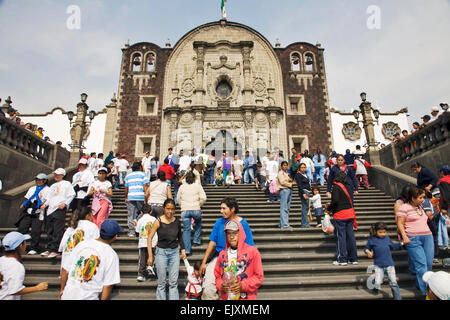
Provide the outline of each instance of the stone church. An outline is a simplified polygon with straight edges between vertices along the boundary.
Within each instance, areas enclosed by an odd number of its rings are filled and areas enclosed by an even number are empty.
[[[141,158],[147,150],[153,155],[164,156],[170,146],[177,155],[181,149],[203,151],[208,154],[213,151],[218,155],[225,151],[240,156],[247,150],[260,157],[267,151],[281,150],[287,158],[290,154],[290,148],[295,147],[302,152],[306,149],[312,151],[319,147],[324,152],[329,152],[333,145],[330,118],[330,109],[323,51],[320,44],[313,45],[305,42],[297,42],[283,48],[278,43],[274,46],[260,33],[243,24],[222,20],[201,25],[185,34],[173,47],[168,43],[164,49],[148,41],[124,46],[122,58],[117,106],[108,111],[105,129],[104,149],[126,154],[133,158]]]

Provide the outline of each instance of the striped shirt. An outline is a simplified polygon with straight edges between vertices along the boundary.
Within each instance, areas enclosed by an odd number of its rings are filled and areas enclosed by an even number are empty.
[[[149,184],[149,180],[144,172],[140,171],[133,171],[126,176],[125,181],[125,185],[128,189],[128,195],[127,199],[130,201],[144,201],[145,199],[144,185]]]

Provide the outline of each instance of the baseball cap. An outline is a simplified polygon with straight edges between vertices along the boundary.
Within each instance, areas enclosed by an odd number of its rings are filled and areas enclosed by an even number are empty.
[[[428,115],[424,115],[421,119],[426,119],[430,120],[432,118]]]
[[[439,170],[439,173],[442,172],[445,174],[443,175],[449,175],[450,173],[450,166],[446,165],[442,166]]]
[[[450,274],[446,272],[442,271],[435,272],[429,271],[424,274],[422,278],[424,282],[428,284],[428,286],[431,290],[439,299],[444,300],[450,300]]]
[[[113,237],[119,233],[119,232],[123,232],[124,229],[123,228],[119,226],[118,222],[116,220],[112,220],[108,219],[109,220],[105,220],[101,225],[100,231],[100,235],[108,237]]]
[[[439,112],[439,108],[435,106],[431,108],[431,112]]]
[[[79,164],[87,165],[88,164],[88,160],[87,159],[83,157],[83,158],[80,159],[78,163]]]
[[[56,169],[53,173],[59,175],[64,175],[64,176],[66,175],[66,171],[62,168],[60,168]]]
[[[31,236],[27,234],[23,234],[16,231],[15,231],[8,233],[3,239],[2,244],[6,251],[12,251],[16,249],[18,247],[26,240],[31,239]]]
[[[104,171],[106,174],[108,171],[105,167],[101,167],[100,170],[99,168],[97,172],[99,173],[100,171]]]
[[[9,107],[7,111],[7,113],[16,112],[17,112],[17,110],[11,107]]]
[[[48,178],[46,174],[45,173],[42,173],[38,174],[35,178],[35,179],[44,180],[48,180]]]
[[[396,132],[392,135],[395,136],[400,136],[400,133],[398,132]]]
[[[226,223],[224,231],[228,231],[226,230],[233,231],[239,231],[239,227],[237,222],[233,220],[231,220]]]

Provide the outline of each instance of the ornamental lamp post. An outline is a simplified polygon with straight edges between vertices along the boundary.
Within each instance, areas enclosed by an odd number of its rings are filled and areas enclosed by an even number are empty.
[[[379,142],[376,141],[375,136],[374,123],[376,122],[378,125],[378,120],[380,115],[380,111],[371,107],[371,102],[367,101],[367,95],[364,91],[360,95],[362,102],[359,106],[359,110],[354,110],[353,115],[358,122],[362,122],[367,142],[368,147],[367,152],[369,155],[371,163],[377,165],[381,164],[378,152],[378,146]],[[362,120],[358,120],[360,115],[362,115]]]
[[[71,111],[67,112],[67,115],[70,122],[70,132],[72,143],[68,145],[71,147],[71,151],[70,166],[76,166],[83,150],[85,148],[83,143],[88,137],[90,133],[89,127],[96,115],[96,111],[92,110],[88,113],[89,106],[86,103],[88,96],[86,93],[81,93],[81,102],[78,103],[76,107],[76,114]],[[86,121],[86,116],[88,116],[90,121]]]

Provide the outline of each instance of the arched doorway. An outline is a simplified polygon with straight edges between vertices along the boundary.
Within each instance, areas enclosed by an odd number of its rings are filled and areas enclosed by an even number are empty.
[[[208,155],[212,153],[217,159],[221,157],[224,152],[228,152],[231,157],[237,154],[239,158],[242,158],[243,153],[242,146],[228,131],[224,130],[219,130],[216,135],[214,139],[213,137],[210,142],[206,145],[205,151]]]

